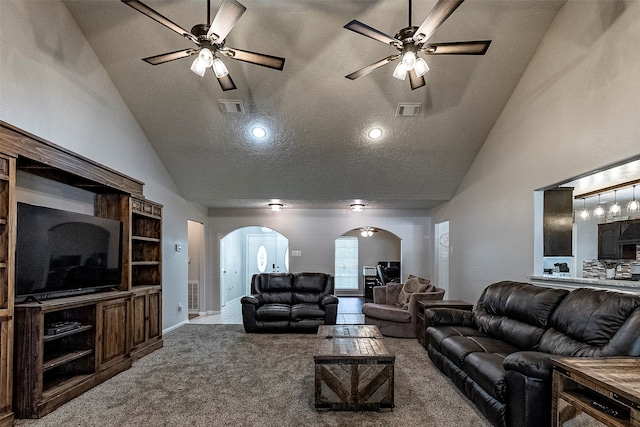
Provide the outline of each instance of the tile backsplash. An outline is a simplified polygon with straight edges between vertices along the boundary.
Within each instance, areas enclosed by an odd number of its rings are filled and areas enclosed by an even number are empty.
[[[636,260],[620,260],[615,262],[596,260],[583,260],[583,278],[587,278],[606,279],[606,272],[607,266],[615,268],[615,279],[631,279],[632,275],[631,270],[633,266],[640,266],[640,245],[636,245]]]

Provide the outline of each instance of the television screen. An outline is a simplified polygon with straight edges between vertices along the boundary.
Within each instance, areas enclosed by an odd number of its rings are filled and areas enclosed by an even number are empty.
[[[121,256],[122,222],[73,212],[18,203],[17,214],[16,258],[16,297],[33,296],[40,299],[52,298],[87,293],[113,287],[119,287],[121,282]]]

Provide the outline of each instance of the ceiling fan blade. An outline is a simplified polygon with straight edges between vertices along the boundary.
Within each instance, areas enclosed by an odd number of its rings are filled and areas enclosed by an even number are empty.
[[[423,46],[421,50],[428,55],[447,55],[451,54],[474,55],[484,55],[488,49],[491,42],[491,40],[485,40],[481,41],[458,42],[442,43],[431,43]]]
[[[212,22],[207,34],[207,38],[215,37],[214,42],[219,41],[223,41],[227,36],[233,27],[246,10],[246,7],[235,0],[223,0],[221,5]]]
[[[222,90],[225,91],[237,89],[236,85],[234,83],[229,74],[225,76],[217,79],[219,83]]]
[[[356,20],[352,20],[352,21],[345,25],[344,28],[353,31],[357,33],[389,45],[396,46],[401,45],[400,41],[367,25]]]
[[[420,76],[420,78],[416,73],[414,69],[413,69],[408,72],[411,86],[412,91],[413,90],[418,89],[426,84],[424,77]]]
[[[420,27],[416,31],[413,36],[413,40],[417,43],[423,43],[431,37],[437,29],[461,4],[465,0],[439,0]]]
[[[142,60],[152,65],[158,65],[164,63],[191,56],[198,53],[198,49],[186,49],[177,51],[145,58]]]
[[[352,73],[346,76],[345,77],[351,80],[354,80],[371,72],[378,68],[387,64],[395,60],[401,56],[400,54],[395,54],[374,63]]]
[[[122,0],[122,2],[133,8],[138,11],[182,36],[191,40],[198,44],[199,44],[198,39],[192,34],[188,31],[173,22],[159,13],[137,0]]]
[[[278,70],[283,70],[285,58],[282,58],[264,54],[247,51],[234,48],[225,48],[220,50],[231,58],[234,59],[262,66]]]

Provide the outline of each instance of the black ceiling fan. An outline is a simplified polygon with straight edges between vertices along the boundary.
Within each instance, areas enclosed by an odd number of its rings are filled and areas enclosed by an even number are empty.
[[[138,0],[121,0],[126,4],[166,27],[195,43],[198,47],[185,49],[142,59],[150,64],[156,65],[191,56],[198,55],[191,67],[192,72],[204,77],[206,69],[211,67],[223,91],[237,89],[226,68],[219,56],[225,57],[282,71],[286,59],[278,57],[224,46],[226,37],[247,8],[235,0],[223,0],[219,9],[212,22],[210,18],[210,0],[207,0],[207,21],[212,24],[196,24],[189,32]]]
[[[412,91],[425,85],[424,74],[430,69],[425,61],[417,55],[419,51],[427,55],[449,55],[453,54],[474,55],[484,55],[492,40],[440,43],[426,43],[439,27],[461,4],[465,0],[439,0],[419,28],[411,25],[411,0],[409,0],[409,26],[398,31],[396,35],[392,37],[354,19],[343,27],[347,29],[394,47],[400,52],[387,57],[350,74],[345,77],[354,80],[402,57],[401,61],[395,69],[393,76],[403,81],[408,73]]]

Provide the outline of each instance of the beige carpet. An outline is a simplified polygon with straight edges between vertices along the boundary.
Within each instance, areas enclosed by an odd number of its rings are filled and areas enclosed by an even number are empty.
[[[17,420],[17,426],[311,426],[430,426],[481,427],[490,425],[468,400],[431,364],[426,352],[416,340],[384,338],[388,349],[396,355],[395,376],[395,409],[390,412],[317,412],[314,408],[314,371],[313,356],[315,335],[298,334],[245,334],[241,325],[186,325],[165,335],[165,347],[134,363],[133,367],[78,397],[40,420]]]

